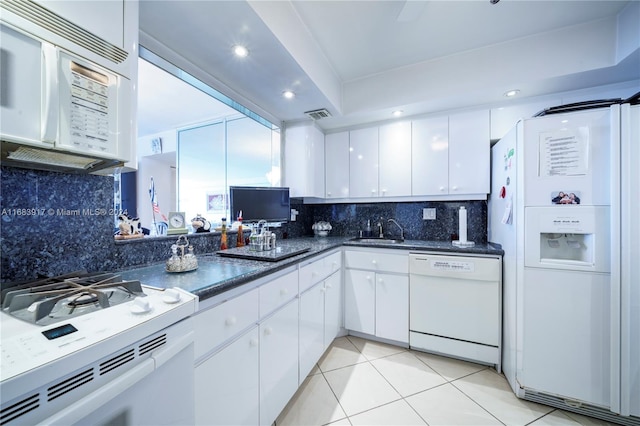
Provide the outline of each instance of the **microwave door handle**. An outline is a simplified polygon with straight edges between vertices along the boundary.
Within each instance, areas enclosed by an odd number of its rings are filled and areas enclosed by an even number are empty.
[[[56,140],[58,125],[59,105],[58,82],[58,50],[54,45],[44,42],[42,43],[43,67],[43,71],[41,115],[41,141],[53,144]]]

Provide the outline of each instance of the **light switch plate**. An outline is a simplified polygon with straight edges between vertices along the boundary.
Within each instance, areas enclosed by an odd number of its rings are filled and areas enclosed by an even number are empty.
[[[423,208],[423,220],[435,220],[436,218],[436,209],[434,208]]]

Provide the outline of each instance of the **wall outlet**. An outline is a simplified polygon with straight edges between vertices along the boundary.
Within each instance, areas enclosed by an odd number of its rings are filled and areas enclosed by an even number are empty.
[[[436,208],[423,208],[423,220],[435,220],[436,218]]]

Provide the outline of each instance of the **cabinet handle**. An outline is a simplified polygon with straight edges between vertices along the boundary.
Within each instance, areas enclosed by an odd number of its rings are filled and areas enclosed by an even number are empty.
[[[228,317],[225,321],[225,325],[230,326],[236,325],[237,321],[236,317]]]
[[[326,283],[325,288],[328,289],[332,288],[332,285],[331,284],[327,284]]]
[[[323,293],[324,293],[328,290],[327,289],[326,287],[322,287],[321,289],[320,287],[320,291]]]
[[[251,338],[249,342],[249,343],[251,347],[255,347],[258,346],[258,339],[254,338]]]
[[[372,264],[375,265],[377,265],[377,260],[373,259],[375,260],[372,260]]]
[[[383,195],[385,195],[387,191],[386,189],[382,189],[382,191],[381,191]]]
[[[280,290],[280,294],[283,296],[288,294],[288,292],[289,292],[287,288],[284,288]]]
[[[331,192],[327,192],[327,196],[331,196],[333,194]]]
[[[453,186],[452,189],[453,191],[457,191],[458,189],[458,187],[457,186]]]
[[[371,191],[372,194],[375,194],[376,192],[375,188],[374,190],[373,188]]]
[[[264,334],[267,335],[271,335],[273,333],[273,329],[270,327],[266,327],[264,331]]]
[[[371,276],[366,276],[367,281],[371,281],[372,280]]]
[[[446,191],[445,190],[445,187],[443,186],[442,186],[438,189],[442,192]]]
[[[380,284],[384,284],[384,280],[381,278],[379,278],[378,281]]]

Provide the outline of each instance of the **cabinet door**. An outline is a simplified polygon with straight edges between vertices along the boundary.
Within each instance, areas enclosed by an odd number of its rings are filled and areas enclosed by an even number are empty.
[[[375,335],[379,337],[393,340],[405,343],[408,343],[409,333],[409,280],[407,276],[378,273],[376,275],[376,302]]]
[[[298,388],[298,301],[297,297],[259,325],[260,337],[260,359],[259,363],[260,391],[260,425],[271,425]]]
[[[411,165],[412,177],[412,195],[443,195],[448,193],[449,181],[448,177],[449,161],[449,124],[448,117],[441,117],[420,119],[412,122],[412,161]]]
[[[299,332],[299,383],[302,383],[309,373],[324,351],[324,322],[325,300],[325,282],[320,282],[307,291],[300,295]]]
[[[449,119],[449,191],[450,195],[463,194],[486,194],[490,192],[490,133],[489,110],[483,110],[451,115]]]
[[[364,271],[348,269],[345,272],[345,328],[351,330],[373,335],[375,334],[375,273],[370,271]]]
[[[344,132],[336,133],[325,135],[325,198],[345,198],[349,197],[349,132]]]
[[[259,402],[258,369],[259,362],[258,327],[257,326],[195,368],[195,411],[196,425],[258,425],[259,413]]]
[[[285,157],[285,171],[284,176],[292,197],[324,197],[324,166],[325,162],[324,135],[312,124],[287,127],[285,133],[284,153]]]
[[[324,327],[324,334],[323,349],[326,349],[333,341],[340,331],[342,326],[343,311],[342,308],[342,287],[341,272],[336,272],[326,279],[324,284],[325,290],[325,313],[324,318],[325,322]]]
[[[379,195],[378,190],[378,127],[354,130],[350,132],[350,147],[349,158],[350,172],[349,177],[351,198],[360,197],[376,197]]]
[[[411,136],[411,122],[397,122],[379,127],[379,194],[381,197],[390,196],[407,196],[411,195]]]

